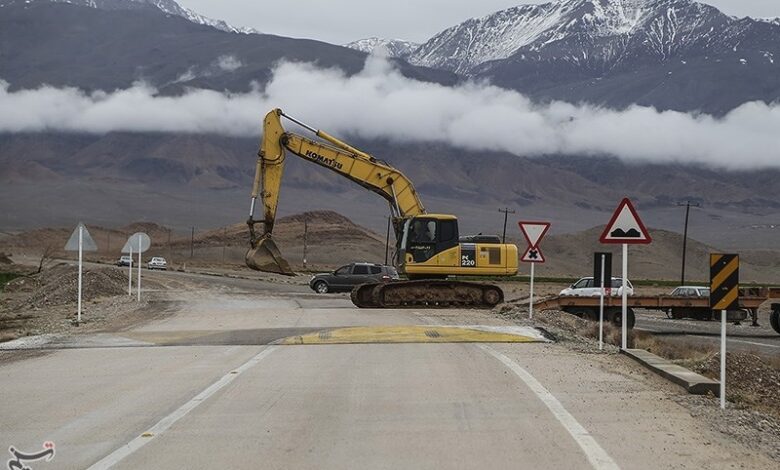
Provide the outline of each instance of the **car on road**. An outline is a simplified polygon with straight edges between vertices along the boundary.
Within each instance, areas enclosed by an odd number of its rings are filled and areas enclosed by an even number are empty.
[[[562,296],[600,296],[600,288],[594,287],[594,281],[593,277],[584,277],[579,280],[567,288],[562,290],[559,295]],[[623,291],[622,284],[622,278],[612,277],[611,280],[611,296],[622,296]],[[632,296],[634,292],[633,286],[630,281],[627,281],[627,287],[626,292],[628,296]]]
[[[127,255],[123,255],[117,260],[116,265],[119,266],[130,266],[132,261],[132,260],[131,256]]]
[[[368,263],[352,263],[341,267],[330,273],[323,273],[312,276],[309,285],[316,292],[322,294],[330,292],[345,292],[350,291],[357,285],[374,282],[389,282],[400,279],[398,273],[394,267],[380,264]]]
[[[147,268],[151,270],[156,269],[163,270],[167,270],[167,261],[162,257],[152,257],[150,261],[147,264]]]
[[[702,286],[678,286],[671,292],[670,296],[691,297],[701,298],[710,296],[710,288]]]

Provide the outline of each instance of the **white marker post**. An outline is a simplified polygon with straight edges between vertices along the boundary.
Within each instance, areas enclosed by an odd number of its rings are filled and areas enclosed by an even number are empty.
[[[721,343],[720,378],[720,405],[721,409],[725,409],[726,405],[726,327],[727,311],[722,309],[721,314],[722,317],[721,322]]]
[[[131,246],[129,252],[129,256],[130,262],[129,260],[128,275],[128,295],[132,297],[132,273],[133,255],[133,251]]]
[[[132,268],[133,262],[133,256],[136,252],[138,256],[137,263],[137,301],[141,301],[141,280],[142,258],[142,253],[146,251],[150,248],[151,242],[150,237],[145,233],[139,232],[130,236],[122,249],[122,253],[129,253],[130,261],[128,275],[128,295],[132,296],[132,278],[133,272]]]
[[[137,287],[137,301],[140,302],[141,298],[141,280],[142,258],[142,248],[141,244],[142,242],[141,237],[138,237],[138,264],[137,268],[138,272]]]
[[[622,331],[622,350],[627,350],[627,292],[628,278],[627,274],[628,266],[628,244],[624,243],[622,253],[622,319],[621,323]]]
[[[74,251],[78,252],[78,282],[77,305],[77,314],[76,325],[80,324],[81,320],[82,308],[83,284],[83,251],[97,251],[97,246],[83,223],[79,223],[66,244],[64,249],[67,251]]]
[[[79,261],[78,276],[78,302],[77,319],[77,323],[81,323],[82,297],[82,273],[83,251],[83,225],[79,225],[78,229],[79,233],[78,254]]]
[[[529,319],[533,319],[533,314],[534,292],[534,271],[535,263],[531,263],[530,270],[530,285],[529,308]]]
[[[601,253],[601,283],[600,298],[599,321],[599,350],[603,350],[603,327],[604,313],[605,279],[604,280],[605,274],[604,272],[605,268],[605,255]]]

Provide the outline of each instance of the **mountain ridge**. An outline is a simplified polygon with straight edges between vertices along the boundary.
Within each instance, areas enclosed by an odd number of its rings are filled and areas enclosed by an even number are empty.
[[[181,17],[195,24],[210,26],[226,32],[242,34],[260,34],[256,29],[247,27],[237,27],[229,24],[223,20],[214,19],[201,15],[190,9],[182,7],[174,0],[0,0],[0,6],[17,4],[52,3],[63,3],[103,10],[129,10],[149,8],[158,10],[163,13]]]

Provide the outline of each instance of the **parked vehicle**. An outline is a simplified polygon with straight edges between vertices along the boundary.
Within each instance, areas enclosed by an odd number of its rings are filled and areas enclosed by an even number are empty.
[[[594,282],[593,277],[584,277],[560,292],[559,296],[600,296],[600,288],[594,287]],[[622,286],[622,278],[612,277],[611,282],[611,291],[609,295],[616,296],[622,296],[623,289]],[[627,296],[632,296],[634,293],[633,286],[630,281],[627,281]]]
[[[123,255],[117,260],[116,265],[119,266],[130,266],[132,261],[132,260],[131,256],[127,255]]]
[[[668,318],[679,319],[687,318],[707,321],[715,319],[720,320],[721,316],[721,311],[714,311],[709,309],[693,308],[689,306],[682,306],[665,309],[665,312]],[[710,292],[710,288],[703,286],[678,286],[671,292],[671,296],[689,299],[705,299],[709,302]],[[727,321],[734,322],[739,322],[745,320],[751,312],[745,309],[737,309],[727,311]]]
[[[690,297],[698,297],[696,298],[709,297],[710,295],[710,288],[702,286],[681,286],[676,288],[669,294],[673,296]]]
[[[156,269],[163,270],[167,270],[167,264],[166,260],[162,257],[153,257],[147,264],[147,268],[151,270]]]
[[[352,290],[356,286],[361,284],[379,282],[388,282],[399,279],[398,271],[393,267],[385,265],[368,263],[351,263],[351,264],[343,266],[330,273],[323,273],[315,275],[311,278],[309,285],[316,292],[322,294],[330,292],[347,292]]]

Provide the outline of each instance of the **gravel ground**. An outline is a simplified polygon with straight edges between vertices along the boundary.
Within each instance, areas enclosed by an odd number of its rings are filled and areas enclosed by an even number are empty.
[[[19,337],[51,333],[72,333],[121,328],[134,322],[155,317],[155,309],[148,309],[148,295],[139,303],[135,298],[127,295],[127,274],[113,267],[86,268],[83,273],[82,284],[82,322],[76,325],[77,309],[78,274],[75,267],[63,264],[45,270],[40,273],[17,278],[7,284],[0,298],[0,341],[8,341]]]

